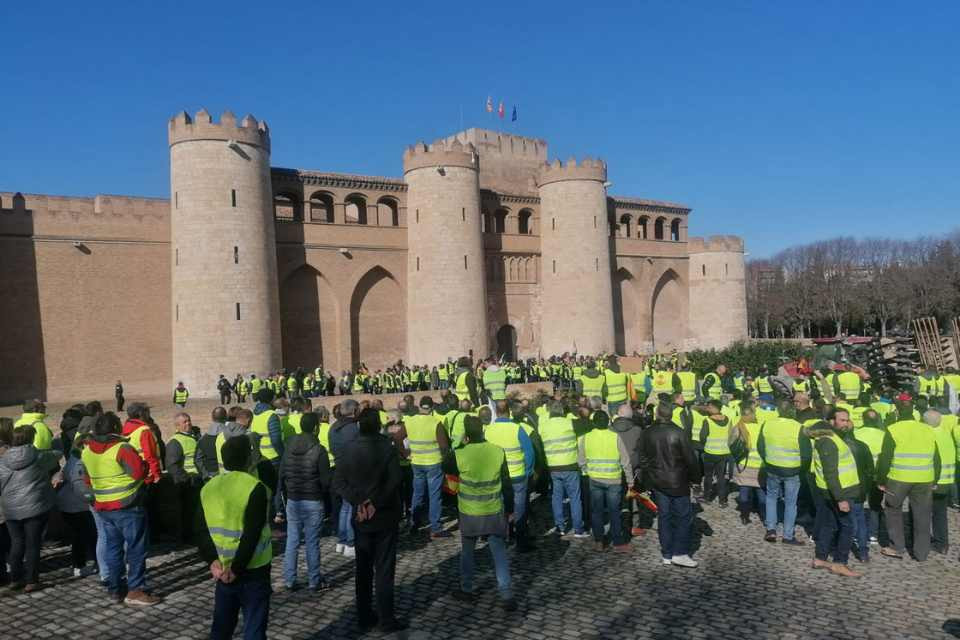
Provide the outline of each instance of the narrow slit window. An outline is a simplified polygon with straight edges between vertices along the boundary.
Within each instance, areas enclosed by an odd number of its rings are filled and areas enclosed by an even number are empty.
[[[416,271],[419,271],[420,269],[420,256],[416,257]]]
[[[239,321],[241,319],[240,304],[239,302],[236,302],[235,306],[236,318]]]
[[[238,265],[238,246],[234,246],[233,249],[233,255],[234,263]]]
[[[179,203],[178,192],[175,192],[175,208],[178,209],[179,207]]]
[[[179,248],[176,248],[175,251],[175,265],[178,266],[179,264]]]
[[[599,257],[595,258],[595,267],[596,271],[599,271]]]
[[[175,320],[178,321],[179,319],[179,304],[175,305]]]
[[[702,275],[705,276],[706,274],[706,266],[704,265],[702,265]]]
[[[593,224],[594,228],[597,228],[597,216],[594,216],[593,219]]]
[[[552,271],[555,275],[556,273],[556,262],[555,258],[552,262]]]
[[[556,230],[555,218],[552,218],[551,221],[552,230]]]
[[[237,204],[237,199],[236,190],[232,188],[231,193],[231,199],[232,207],[236,208]]]
[[[419,223],[419,209],[416,209],[415,212],[415,222],[418,223]]]
[[[464,255],[464,269],[466,270],[468,267],[468,259],[467,255]]]
[[[465,212],[465,208],[466,207],[462,208],[462,221],[464,221],[465,223],[466,217]]]
[[[725,263],[725,275],[728,276],[729,274],[729,267],[728,263]]]

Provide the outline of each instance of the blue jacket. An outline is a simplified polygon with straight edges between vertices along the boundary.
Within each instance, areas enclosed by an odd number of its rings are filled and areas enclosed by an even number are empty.
[[[282,457],[284,452],[282,426],[278,416],[274,413],[268,421],[268,434],[272,445],[278,456],[277,461]],[[261,402],[257,402],[253,410],[254,415],[258,415],[268,410],[273,409],[271,405]]]

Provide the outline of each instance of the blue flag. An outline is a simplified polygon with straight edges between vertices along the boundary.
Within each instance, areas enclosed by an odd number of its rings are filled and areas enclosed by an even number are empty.
[[[518,117],[516,104],[515,106],[514,104],[512,111],[511,121],[517,121]]]

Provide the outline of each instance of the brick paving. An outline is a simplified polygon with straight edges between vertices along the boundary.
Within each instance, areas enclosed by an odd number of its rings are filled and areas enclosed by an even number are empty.
[[[433,542],[404,535],[397,568],[397,612],[410,623],[410,628],[391,637],[421,640],[454,638],[477,639],[511,638],[588,640],[615,639],[738,638],[796,640],[811,638],[852,639],[948,638],[960,624],[960,608],[955,595],[960,587],[956,550],[945,556],[933,554],[926,563],[881,558],[876,547],[870,565],[851,564],[865,573],[864,579],[846,579],[810,569],[813,547],[790,548],[763,542],[760,523],[740,524],[736,511],[708,505],[698,517],[695,545],[700,568],[692,570],[661,566],[655,531],[633,540],[631,555],[593,552],[590,540],[540,538],[536,553],[510,556],[520,610],[506,614],[496,606],[494,578],[488,552],[480,550],[476,587],[483,594],[472,610],[447,595],[458,586],[458,538]],[[44,550],[43,578],[51,587],[37,593],[0,599],[0,636],[8,638],[157,638],[186,639],[205,638],[211,616],[213,588],[206,570],[192,549],[156,548],[148,563],[149,587],[165,601],[154,608],[140,609],[108,603],[96,577],[72,578],[67,547]],[[334,588],[319,595],[306,590],[273,594],[269,637],[281,640],[356,638],[352,562],[333,553],[334,538],[324,538],[322,563]],[[539,499],[532,508],[534,531],[544,532],[551,525],[548,500]],[[274,581],[280,581],[282,543],[275,546]],[[960,516],[951,511],[950,527],[959,532]],[[369,638],[387,637],[372,631]]]

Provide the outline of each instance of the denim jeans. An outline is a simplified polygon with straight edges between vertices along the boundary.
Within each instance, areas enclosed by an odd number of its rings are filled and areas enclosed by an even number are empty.
[[[607,401],[607,412],[611,420],[616,419],[619,408],[627,402],[625,401],[612,401],[614,402]]]
[[[355,534],[352,522],[353,516],[353,506],[344,498],[341,502],[338,521],[338,542],[347,546],[354,546]]]
[[[96,553],[96,560],[98,567],[99,575],[101,582],[107,582],[109,573],[107,561],[107,544],[105,531],[100,513],[91,507],[89,507],[93,516],[97,534]]]
[[[675,556],[689,555],[694,513],[689,495],[673,496],[654,490],[653,495],[658,511],[658,533],[662,558],[669,559]]]
[[[865,506],[863,502],[852,502],[851,500],[850,504],[853,523],[853,532],[852,536],[857,546],[861,562],[869,557],[869,533]]]
[[[146,584],[147,524],[146,511],[143,507],[138,506],[112,511],[99,511],[106,546],[107,586],[110,592],[117,593],[121,590],[121,579],[123,572],[124,559],[126,560],[128,589],[132,591],[143,590]]]
[[[502,536],[494,535],[488,535],[487,541],[492,557],[498,585],[498,591],[501,598],[508,599],[512,597],[511,584],[511,576],[509,562],[506,551],[506,541]],[[473,593],[473,582],[475,563],[474,552],[478,537],[461,536],[462,547],[460,558],[460,569],[461,573],[460,580],[461,590],[467,593]]]
[[[566,531],[566,522],[563,505],[563,501],[566,496],[569,500],[573,530],[577,533],[584,533],[584,524],[581,506],[580,483],[580,473],[576,471],[551,471],[551,477],[553,486],[552,495],[552,508],[555,524],[558,530]]]
[[[283,576],[285,584],[290,588],[297,582],[298,548],[301,543],[305,544],[308,582],[310,587],[316,587],[322,580],[320,545],[320,533],[324,512],[323,503],[319,500],[288,500],[286,507],[287,533],[284,556]]]
[[[778,519],[778,501],[782,495],[784,502],[783,531],[783,540],[794,540],[797,511],[797,499],[800,488],[800,476],[781,477],[769,472],[767,476],[765,526],[768,531],[776,531]]]
[[[846,564],[848,560],[854,531],[853,509],[847,512],[840,511],[837,502],[833,500],[826,490],[818,489],[819,496],[817,514],[814,536],[816,541],[815,556],[818,560],[827,561],[832,554],[834,563]]]
[[[425,498],[428,504],[428,509],[431,531],[435,533],[440,532],[442,528],[440,523],[441,509],[441,495],[443,476],[440,463],[433,465],[411,465],[413,476],[413,494],[411,506],[411,521],[416,524],[422,509],[421,503]]]
[[[263,580],[252,580],[250,581],[237,581],[227,584],[217,581],[216,585],[213,618],[210,636],[211,640],[232,640],[239,616],[242,610],[244,620],[242,637],[246,640],[265,640],[268,623],[271,588],[269,581]]]
[[[512,479],[512,485],[514,496],[514,523],[518,526],[522,527],[525,523],[526,510],[527,506],[527,479],[525,475],[524,477]]]
[[[591,517],[593,534],[595,541],[602,541],[604,536],[604,519],[609,519],[611,544],[617,545],[624,544],[623,530],[621,518],[621,508],[623,493],[620,483],[612,484],[606,484],[591,480],[590,484],[591,498]]]
[[[764,488],[739,486],[738,504],[740,511],[744,514],[749,515],[755,507],[762,521],[766,519],[766,493]]]

